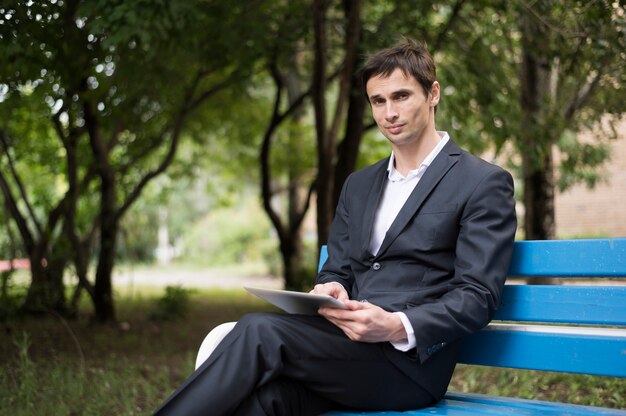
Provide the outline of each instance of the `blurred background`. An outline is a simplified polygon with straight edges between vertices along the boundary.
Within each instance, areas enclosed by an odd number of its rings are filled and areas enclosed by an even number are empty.
[[[211,326],[251,310],[272,309],[242,292],[243,284],[306,290],[314,283],[319,246],[326,242],[340,188],[348,174],[389,155],[389,146],[374,126],[357,73],[368,54],[410,37],[426,43],[436,60],[442,92],[436,124],[463,147],[511,171],[515,175],[520,240],[626,236],[626,70],[626,16],[623,1],[495,1],[259,0],[241,1],[87,0],[9,1],[0,4],[0,362],[0,414],[148,414],[191,371],[194,353]],[[518,386],[524,395],[624,407],[625,388],[615,380],[562,379],[555,375],[520,372],[503,374],[464,368],[454,387],[491,389],[505,384]],[[516,382],[496,381],[511,376]]]

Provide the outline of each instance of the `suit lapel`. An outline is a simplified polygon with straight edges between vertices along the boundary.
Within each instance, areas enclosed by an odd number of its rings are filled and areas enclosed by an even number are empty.
[[[377,255],[383,254],[391,244],[405,228],[408,223],[414,216],[427,198],[450,169],[457,163],[460,153],[460,148],[450,139],[439,154],[435,158],[422,177],[393,222],[386,234],[380,249]]]
[[[366,201],[363,219],[362,236],[361,235],[362,247],[362,252],[370,254],[369,249],[369,245],[376,212],[379,205],[386,181],[388,175],[387,170],[388,162],[389,158],[385,159],[387,163],[381,163],[380,168],[375,176],[375,180],[371,188]]]

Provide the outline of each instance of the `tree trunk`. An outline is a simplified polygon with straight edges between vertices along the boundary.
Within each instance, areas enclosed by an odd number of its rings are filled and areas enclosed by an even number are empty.
[[[364,131],[364,119],[367,106],[367,102],[360,86],[360,81],[356,69],[353,74],[352,79],[344,137],[338,150],[338,159],[335,168],[333,194],[333,206],[336,207],[338,202],[342,187],[348,176],[355,170],[361,142]],[[355,68],[360,68],[361,60],[360,58]],[[359,57],[363,55],[359,54]]]
[[[312,84],[312,91],[315,119],[315,125],[318,149],[317,154],[318,173],[317,178],[317,223],[318,245],[325,244],[328,240],[328,236],[332,219],[333,183],[332,173],[334,152],[332,138],[327,127],[326,106],[326,99],[325,95],[327,84],[326,79],[327,57],[326,14],[329,2],[325,0],[314,0],[313,5],[314,47],[314,58]]]
[[[550,130],[546,128],[549,101],[550,69],[550,63],[545,57],[541,56],[540,44],[542,36],[542,28],[535,18],[526,13],[521,16],[522,48],[522,63],[520,76],[522,123],[518,140],[520,153],[522,155],[525,217],[524,225],[525,239],[551,239],[555,237],[554,218],[554,179],[552,153],[552,146],[554,141],[553,137],[542,137]]]
[[[27,313],[39,313],[52,310],[62,313],[66,311],[63,274],[66,263],[64,257],[67,253],[59,246],[51,250],[51,239],[64,208],[64,200],[59,201],[58,205],[48,213],[46,226],[40,224],[29,200],[22,180],[18,174],[9,151],[10,141],[4,131],[0,131],[0,140],[10,173],[7,176],[0,170],[0,190],[5,200],[6,213],[13,219],[22,239],[22,244],[29,257],[31,265],[31,282],[21,310]],[[9,177],[13,179],[14,184],[19,190],[20,200],[14,195],[8,181]],[[19,205],[26,205],[26,216],[22,212]],[[30,227],[29,223],[33,224],[33,232]],[[0,155],[0,159],[4,156]]]
[[[110,322],[116,319],[113,300],[112,285],[112,277],[115,258],[118,225],[117,221],[107,214],[106,210],[103,209],[101,221],[100,249],[96,273],[94,291],[95,320],[99,322]]]
[[[95,319],[99,322],[115,321],[115,314],[112,290],[112,277],[116,251],[116,246],[119,223],[116,210],[116,193],[115,176],[113,171],[105,168],[101,177],[101,201],[100,224],[100,249],[96,274],[94,291]]]
[[[524,179],[524,194],[523,201],[526,208],[524,218],[525,239],[530,240],[546,240],[555,238],[554,182],[553,177],[553,164],[551,151],[544,157],[544,161],[539,167],[535,161],[529,159],[527,155],[522,154]]]
[[[523,200],[525,208],[524,217],[525,240],[546,240],[555,238],[555,226],[553,167],[552,156],[552,152],[547,152],[543,163],[538,165],[536,160],[530,160],[527,154],[522,152],[524,193],[523,194]],[[537,285],[557,285],[561,284],[561,279],[549,277],[535,277],[526,279],[526,284]]]
[[[112,290],[112,275],[115,258],[116,241],[119,224],[119,219],[116,209],[116,183],[115,172],[109,161],[109,151],[102,136],[98,122],[89,103],[84,103],[84,113],[91,146],[100,180],[100,208],[99,217],[100,243],[98,261],[96,272],[94,290],[94,306],[95,310],[94,319],[101,323],[115,321],[115,314]]]
[[[304,200],[303,193],[306,192],[304,187],[302,173],[298,167],[290,165],[288,175],[289,180],[288,189],[288,208],[287,239],[285,243],[289,248],[281,251],[283,258],[285,288],[291,290],[305,290],[310,287],[313,277],[310,273],[307,273],[303,257],[302,226],[302,221],[301,217],[308,211],[308,201]],[[294,132],[288,136],[291,143],[290,151],[299,150],[294,148],[301,144],[302,137]],[[294,122],[300,122],[300,116],[294,115]]]
[[[263,206],[275,229],[279,239],[279,244],[283,267],[283,276],[286,289],[303,290],[311,285],[313,278],[313,273],[307,273],[303,261],[302,226],[303,220],[309,208],[312,184],[307,193],[304,183],[304,176],[300,164],[289,161],[287,168],[287,200],[288,204],[286,215],[281,215],[272,204],[274,193],[272,189],[272,170],[270,166],[270,159],[272,139],[276,130],[280,125],[290,114],[292,123],[288,135],[288,153],[302,155],[304,151],[301,129],[296,126],[301,122],[304,113],[301,106],[304,96],[301,89],[296,56],[291,56],[291,68],[284,77],[274,62],[270,66],[270,71],[276,85],[276,97],[272,118],[264,136],[260,154],[261,176],[261,190],[263,202]],[[289,108],[281,114],[280,109],[281,97],[286,86]]]
[[[326,14],[329,4],[326,0],[314,0],[313,15],[314,34],[313,97],[316,133],[318,146],[317,207],[318,246],[327,242],[339,192],[337,188],[354,168],[362,131],[362,122],[364,108],[359,108],[358,96],[353,95],[358,84],[356,77],[359,47],[362,29],[361,24],[361,1],[344,2],[345,28],[344,50],[345,52],[334,112],[330,127],[327,126],[326,111],[326,79],[328,44],[326,33],[327,25]],[[336,160],[336,147],[339,127],[345,117],[345,107],[348,102],[356,104],[348,115],[348,123],[356,130],[345,135],[349,140],[344,147],[344,159]],[[340,171],[340,179],[335,178],[336,170]]]
[[[281,244],[281,253],[283,261],[283,272],[285,284],[285,289],[289,290],[304,291],[310,289],[312,281],[313,275],[307,272],[307,268],[304,266],[302,252],[302,243],[301,239],[294,235],[285,244]]]
[[[63,277],[66,261],[61,253],[55,256],[53,255],[45,256],[40,245],[36,251],[29,253],[29,257],[31,268],[31,282],[25,299],[22,305],[22,311],[29,313],[44,313],[50,310],[63,314],[67,311]]]

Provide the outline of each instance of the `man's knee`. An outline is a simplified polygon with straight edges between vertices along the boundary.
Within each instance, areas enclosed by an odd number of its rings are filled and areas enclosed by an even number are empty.
[[[280,378],[267,383],[254,391],[252,395],[246,400],[241,405],[237,410],[236,415],[254,415],[285,416],[298,415],[302,416],[311,415],[317,415],[331,409],[332,407],[332,402],[318,396],[301,385],[301,384],[294,380]]]
[[[271,320],[274,316],[278,314],[267,312],[255,312],[253,313],[249,313],[240,318],[237,325],[250,326],[254,326],[259,324],[263,324]]]
[[[276,326],[277,319],[280,315],[272,313],[259,312],[257,313],[251,313],[243,316],[238,322],[236,326],[237,329],[246,333],[257,332],[261,334],[272,332]]]

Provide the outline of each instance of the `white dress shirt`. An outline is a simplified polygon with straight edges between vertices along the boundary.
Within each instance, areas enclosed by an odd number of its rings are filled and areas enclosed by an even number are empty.
[[[429,166],[445,145],[449,140],[449,136],[447,132],[437,132],[441,138],[437,145],[417,168],[408,172],[405,177],[395,169],[395,157],[393,151],[389,160],[388,171],[388,179],[378,208],[376,213],[370,242],[369,249],[372,254],[377,254],[381,246],[387,232],[393,222]],[[391,343],[397,349],[403,351],[408,351],[416,346],[416,339],[413,328],[405,314],[401,312],[396,312],[399,316],[402,322],[408,337],[406,341],[396,342]]]

